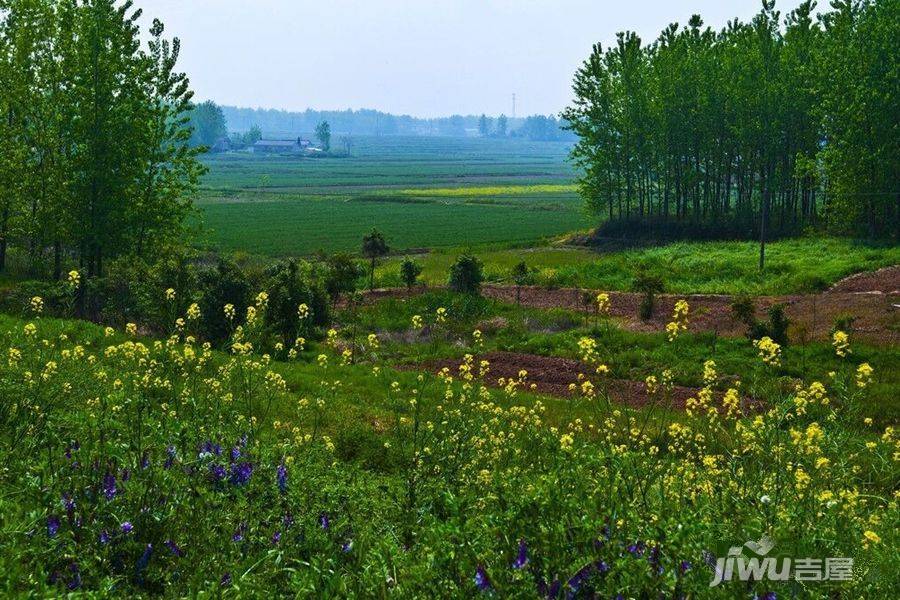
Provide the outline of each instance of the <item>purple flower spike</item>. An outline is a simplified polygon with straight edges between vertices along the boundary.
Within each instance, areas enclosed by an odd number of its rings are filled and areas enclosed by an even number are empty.
[[[771,592],[767,592],[762,596],[762,600],[777,600],[777,596],[775,592],[773,591],[769,591]]]
[[[516,558],[512,565],[512,568],[517,569],[521,569],[525,567],[528,563],[527,550],[527,545],[525,539],[520,539],[518,547],[518,553]]]
[[[49,537],[54,537],[57,535],[60,525],[60,520],[58,516],[54,515],[50,515],[47,520],[47,531]]]
[[[476,586],[481,592],[487,591],[491,589],[491,583],[489,578],[483,566],[479,564],[476,569],[474,580]]]
[[[232,578],[230,573],[226,572],[227,573],[224,573],[220,580],[220,586],[222,587],[226,587],[230,586],[232,582]]]
[[[183,550],[177,543],[170,539],[165,541],[166,546],[175,556],[179,557],[183,557],[185,554]]]
[[[115,497],[117,493],[116,480],[115,476],[108,472],[104,477],[103,482],[103,493],[107,500],[111,500]]]
[[[231,455],[231,461],[234,462],[238,460],[241,456],[241,451],[239,447],[236,446],[231,449],[230,457]]]
[[[175,447],[170,445],[166,449],[167,458],[164,463],[164,469],[169,469],[173,466],[176,456],[176,451]]]
[[[287,477],[288,475],[287,468],[282,462],[277,468],[277,484],[279,489],[281,493],[285,493],[287,490]]]
[[[343,553],[348,553],[352,551],[353,547],[353,542],[352,540],[348,540],[341,545],[341,549]]]
[[[327,530],[330,526],[330,522],[328,514],[326,512],[322,512],[319,519],[320,525],[323,530]]]
[[[151,558],[153,550],[153,545],[148,543],[146,546],[144,551],[141,556],[138,560],[136,566],[136,571],[139,573],[143,572],[147,567]]]
[[[683,574],[690,570],[692,565],[689,561],[685,560],[683,560],[680,564],[680,572]]]
[[[75,590],[80,588],[82,584],[82,580],[78,564],[74,562],[70,564],[69,569],[72,574],[72,578],[67,584],[67,588],[70,590]]]
[[[121,530],[125,535],[130,534],[133,530],[134,529],[132,523],[126,521],[121,524]]]
[[[107,530],[103,530],[99,535],[99,541],[102,545],[106,545],[109,544],[111,538],[109,533]]]
[[[143,452],[141,460],[140,463],[140,467],[142,470],[146,470],[150,465],[150,461],[149,456],[147,452]]]

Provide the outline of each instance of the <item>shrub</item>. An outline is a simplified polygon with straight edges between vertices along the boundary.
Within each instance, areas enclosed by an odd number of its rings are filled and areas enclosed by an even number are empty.
[[[328,297],[324,289],[312,276],[312,271],[308,264],[303,263],[303,269],[295,260],[287,260],[274,265],[269,271],[269,279],[266,289],[268,296],[268,306],[265,312],[266,325],[280,338],[285,347],[292,346],[298,336],[308,337],[312,334],[314,327],[326,325],[329,321],[329,306]],[[299,304],[306,304],[312,313],[309,317],[301,319],[298,313]]]
[[[403,283],[410,289],[416,284],[418,278],[422,271],[421,265],[408,257],[405,257],[400,266],[400,272]]]
[[[245,313],[252,290],[245,273],[233,262],[220,258],[215,268],[202,269],[198,275],[198,285],[201,292],[199,303],[201,311],[201,333],[204,338],[214,344],[220,344],[229,338],[236,323],[234,319],[240,319]],[[223,308],[229,304],[233,306],[237,316],[233,319],[226,316]]]
[[[482,264],[476,257],[469,253],[464,253],[458,257],[456,261],[451,267],[449,277],[449,286],[451,290],[461,293],[474,294],[479,293],[483,279]]]
[[[362,270],[352,256],[347,253],[336,253],[326,258],[325,263],[324,286],[330,298],[335,302],[344,294],[350,293],[356,290],[358,281],[362,274]]]
[[[768,309],[768,333],[771,338],[782,346],[787,346],[789,341],[788,331],[790,325],[790,321],[785,314],[785,306],[782,304],[775,304]]]
[[[637,273],[632,284],[632,289],[637,292],[643,294],[639,309],[639,315],[642,320],[647,320],[652,318],[655,306],[655,295],[663,292],[665,288],[662,279],[659,277],[648,273],[641,268]]]

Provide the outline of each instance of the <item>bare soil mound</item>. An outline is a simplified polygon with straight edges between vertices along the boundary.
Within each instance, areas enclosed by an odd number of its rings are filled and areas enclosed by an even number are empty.
[[[853,293],[880,292],[884,294],[900,294],[900,265],[894,265],[872,272],[858,273],[850,276],[838,282],[829,289],[829,293]]]

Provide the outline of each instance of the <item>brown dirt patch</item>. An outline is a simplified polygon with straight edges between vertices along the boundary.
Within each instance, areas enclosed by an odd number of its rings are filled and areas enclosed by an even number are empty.
[[[838,282],[829,289],[829,293],[845,293],[878,292],[885,294],[900,294],[900,265],[895,265],[872,272],[859,273],[852,275]]]
[[[589,366],[577,360],[511,352],[492,352],[476,358],[490,362],[489,372],[484,380],[486,384],[497,387],[499,378],[518,378],[519,372],[523,369],[527,371],[526,385],[534,384],[536,392],[547,395],[566,398],[572,396],[568,386],[572,383],[579,384],[578,377],[579,373],[590,375],[592,371]],[[608,382],[608,390],[611,400],[635,408],[646,406],[652,402],[644,382],[611,378]],[[435,373],[447,367],[453,375],[457,374],[460,361],[456,359],[436,360],[408,367]],[[696,396],[700,389],[676,385],[671,395],[670,407],[683,409],[688,398]],[[716,401],[721,401],[722,393],[716,395]]]
[[[777,303],[786,305],[786,313],[792,324],[791,334],[796,342],[803,343],[808,341],[829,339],[836,319],[840,317],[853,317],[851,338],[879,345],[895,345],[900,338],[900,265],[846,278],[823,294],[755,298],[758,319],[765,318],[767,309]],[[679,295],[665,294],[658,296],[654,317],[645,321],[638,318],[641,294],[628,292],[608,292],[610,297],[610,314],[624,329],[642,332],[661,332],[671,317],[676,301],[683,298],[690,303],[690,331],[710,332],[729,337],[745,336],[746,327],[734,319],[731,312],[733,297],[725,295]],[[593,302],[585,304],[584,299],[596,297],[597,290],[574,288],[545,289],[534,285],[521,288],[521,305],[541,309],[558,308],[581,312],[593,312]],[[386,298],[406,298],[426,291],[425,286],[412,289],[380,289],[366,292],[363,301],[367,303]],[[504,302],[516,303],[516,289],[512,286],[489,284],[482,287],[483,296]]]

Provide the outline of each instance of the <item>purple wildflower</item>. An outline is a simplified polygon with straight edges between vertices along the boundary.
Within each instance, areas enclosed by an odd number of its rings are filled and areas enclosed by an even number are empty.
[[[341,551],[344,553],[348,553],[352,551],[353,545],[353,541],[351,540],[346,540],[341,546]]]
[[[561,589],[561,582],[558,577],[555,577],[549,587],[543,577],[538,576],[537,587],[539,597],[549,600],[555,600],[558,596]]]
[[[285,493],[287,489],[287,468],[283,462],[277,468],[277,484],[279,489],[281,493]]]
[[[227,472],[224,466],[214,463],[209,466],[209,468],[212,479],[217,482],[226,478]]]
[[[777,600],[777,595],[774,591],[770,591],[768,592],[767,592],[763,595],[761,600]]]
[[[632,544],[631,544],[626,548],[629,553],[636,557],[641,557],[645,551],[646,545],[644,542],[640,540]]]
[[[231,449],[230,457],[231,455],[231,461],[234,462],[238,460],[241,456],[241,451],[239,447],[236,446]]]
[[[142,455],[142,457],[140,463],[140,467],[142,470],[146,470],[150,466],[150,462],[148,453],[145,451]]]
[[[172,467],[174,463],[176,456],[176,450],[174,446],[171,445],[166,448],[167,457],[163,465],[164,469],[168,469]]]
[[[491,583],[489,578],[483,566],[484,565],[479,564],[476,569],[474,580],[476,587],[481,591],[487,591],[491,589]]]
[[[115,476],[108,472],[104,477],[103,482],[103,493],[107,500],[111,500],[115,497],[117,493],[116,480]]]
[[[179,557],[183,557],[185,554],[183,550],[177,543],[170,539],[165,541],[165,545],[175,556]]]
[[[120,527],[122,532],[127,535],[131,533],[134,529],[132,523],[128,521],[126,521],[122,523]]]
[[[153,545],[148,543],[145,548],[143,553],[139,558],[136,564],[136,570],[139,575],[142,572],[146,569],[148,565],[153,551]]]
[[[49,537],[54,537],[56,536],[60,526],[60,520],[58,516],[54,515],[50,515],[47,520],[47,531]]]
[[[272,545],[276,545],[279,543],[281,539],[281,535],[282,535],[280,531],[277,531],[273,534],[272,539]]]
[[[292,515],[290,514],[285,514],[282,520],[284,528],[286,529],[290,528],[293,524],[294,523],[294,519]]]
[[[74,500],[68,493],[64,493],[62,497],[62,504],[68,515],[71,517],[76,505]]]
[[[600,559],[595,565],[598,572],[602,575],[606,574],[610,569],[609,565],[604,561]]]
[[[692,565],[689,561],[685,560],[682,560],[679,566],[680,570],[680,572],[683,574],[690,570]]]
[[[106,545],[109,544],[110,540],[110,535],[108,531],[104,529],[100,532],[99,537],[99,541],[102,545]]]
[[[82,580],[78,564],[73,562],[69,565],[69,569],[72,574],[72,578],[67,584],[68,590],[75,590],[81,587],[82,583]]]
[[[525,567],[528,562],[526,540],[525,542],[524,538],[519,540],[518,551],[517,556],[515,560],[512,564],[512,568],[517,569],[521,569]]]
[[[252,476],[253,468],[251,463],[247,462],[245,462],[232,465],[230,481],[233,485],[239,486],[247,484]]]
[[[225,572],[227,573],[224,573],[220,580],[220,585],[221,587],[225,587],[230,586],[232,582],[232,578],[230,572]]]
[[[581,587],[590,577],[593,571],[594,566],[591,562],[577,571],[567,582],[567,587],[572,591],[567,595],[572,598],[579,591]]]
[[[320,525],[323,530],[329,529],[330,525],[330,520],[328,515],[325,511],[320,514],[319,521]]]
[[[247,527],[246,523],[241,523],[235,531],[232,537],[232,541],[237,543],[244,540],[244,534]]]

